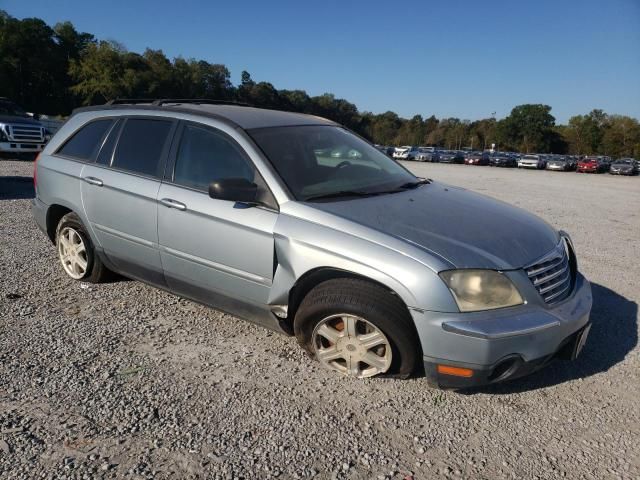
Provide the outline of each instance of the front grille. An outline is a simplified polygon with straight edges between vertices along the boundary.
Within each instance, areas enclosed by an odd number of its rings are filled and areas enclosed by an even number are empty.
[[[43,128],[39,126],[24,125],[18,124],[9,125],[9,136],[10,140],[20,142],[44,142]]]
[[[550,305],[558,303],[567,298],[571,293],[575,277],[575,262],[571,248],[567,241],[563,238],[559,246],[537,263],[526,268],[525,270],[532,283],[545,302]]]

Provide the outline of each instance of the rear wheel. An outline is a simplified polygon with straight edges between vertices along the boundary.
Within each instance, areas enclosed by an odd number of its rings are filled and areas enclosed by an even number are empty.
[[[109,278],[111,272],[106,268],[96,253],[93,244],[80,219],[75,213],[71,212],[62,217],[56,228],[56,246],[59,259],[66,274],[74,279],[94,283],[99,283]]]
[[[294,331],[301,346],[324,366],[343,375],[358,378],[365,378],[380,375],[407,378],[415,369],[421,353],[411,316],[400,299],[383,287],[360,279],[343,278],[326,281],[318,285],[305,297],[296,314],[294,322]]]

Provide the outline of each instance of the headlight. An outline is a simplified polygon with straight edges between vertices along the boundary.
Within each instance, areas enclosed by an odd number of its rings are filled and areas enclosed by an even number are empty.
[[[449,270],[439,274],[452,293],[461,312],[468,312],[494,309],[522,304],[523,300],[513,283],[502,273],[492,270]]]
[[[8,141],[8,138],[4,130],[4,128],[1,124],[0,127],[0,141]]]

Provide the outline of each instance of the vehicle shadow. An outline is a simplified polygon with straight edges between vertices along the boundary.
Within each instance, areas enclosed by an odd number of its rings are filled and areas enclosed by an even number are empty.
[[[469,395],[480,393],[491,394],[505,394],[520,393],[556,385],[568,381],[584,378],[607,371],[621,361],[638,344],[638,304],[601,285],[592,283],[593,305],[591,315],[592,327],[586,344],[578,359],[572,362],[559,360],[550,364],[543,369],[527,377],[516,379],[512,381],[473,389],[460,390],[459,393]]]
[[[23,176],[0,176],[0,200],[25,199],[34,198],[35,194],[33,183],[33,179],[31,177]]]

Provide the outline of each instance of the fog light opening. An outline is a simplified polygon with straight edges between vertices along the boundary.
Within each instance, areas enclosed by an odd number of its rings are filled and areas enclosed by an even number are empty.
[[[517,368],[520,363],[520,359],[516,357],[513,357],[499,362],[488,377],[488,381],[494,381],[501,380],[507,378],[513,374]]]

